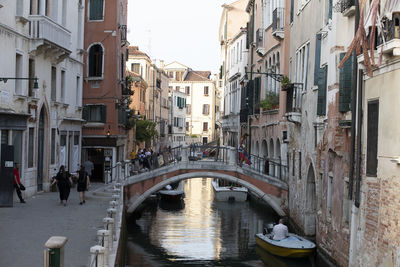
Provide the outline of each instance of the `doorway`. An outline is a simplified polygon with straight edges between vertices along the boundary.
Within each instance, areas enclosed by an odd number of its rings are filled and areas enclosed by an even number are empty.
[[[44,108],[42,108],[40,114],[39,120],[38,137],[38,156],[37,183],[37,190],[38,192],[43,191],[43,169],[44,163],[43,165],[44,157],[44,126],[45,122],[44,113]]]
[[[91,181],[94,182],[104,182],[104,149],[102,148],[89,148],[91,149],[87,149],[87,159],[91,161],[94,165],[94,169],[92,170],[92,174]]]

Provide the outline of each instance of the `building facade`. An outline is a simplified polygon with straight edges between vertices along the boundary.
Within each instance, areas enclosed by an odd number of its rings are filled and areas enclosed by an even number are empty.
[[[114,167],[117,162],[125,161],[126,147],[126,133],[125,129],[127,104],[123,102],[124,98],[123,94],[126,90],[125,65],[127,58],[126,24],[127,18],[127,0],[110,1],[86,0],[87,12],[85,12],[85,29],[84,48],[86,52],[84,59],[85,63],[83,93],[83,115],[84,119],[82,149],[83,161],[89,160],[94,163],[93,180],[105,181],[105,171],[111,171],[111,177],[115,177]]]
[[[81,162],[82,110],[83,52],[83,18],[85,10],[84,3],[78,0],[66,1],[62,2],[33,0],[29,1],[13,1],[9,0],[1,2],[0,13],[0,47],[2,52],[0,58],[4,62],[8,62],[0,67],[1,113],[0,118],[1,145],[13,145],[15,163],[20,163],[21,180],[27,188],[25,194],[30,196],[38,192],[49,190],[49,184],[61,165],[65,165],[70,172],[76,172]],[[37,78],[37,87],[35,82],[32,78]]]

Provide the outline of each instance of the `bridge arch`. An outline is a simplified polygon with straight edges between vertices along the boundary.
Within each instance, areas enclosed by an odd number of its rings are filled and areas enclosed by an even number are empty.
[[[279,199],[267,193],[266,193],[255,185],[245,180],[229,174],[210,171],[196,171],[190,172],[182,173],[156,183],[141,194],[137,193],[131,197],[128,201],[127,207],[127,212],[131,213],[152,194],[153,194],[165,187],[166,185],[193,178],[218,178],[222,179],[239,184],[249,189],[249,191],[259,199],[265,202],[270,205],[279,216],[285,216],[287,215],[280,205]]]

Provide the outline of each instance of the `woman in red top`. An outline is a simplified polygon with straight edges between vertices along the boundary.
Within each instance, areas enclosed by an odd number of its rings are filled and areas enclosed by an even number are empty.
[[[14,177],[14,187],[16,190],[16,192],[21,203],[26,203],[22,197],[22,195],[20,187],[21,184],[20,179],[19,168],[19,164],[17,163],[15,163],[15,167],[13,171]]]

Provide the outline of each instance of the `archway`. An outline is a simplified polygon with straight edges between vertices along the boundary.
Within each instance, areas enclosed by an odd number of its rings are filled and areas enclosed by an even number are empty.
[[[240,185],[249,189],[255,197],[262,201],[266,202],[279,216],[286,216],[286,214],[280,205],[282,201],[266,193],[256,186],[248,182],[237,177],[226,174],[203,171],[199,171],[197,172],[190,172],[181,174],[168,179],[158,183],[149,188],[141,194],[138,193],[130,197],[129,201],[128,199],[129,206],[126,212],[131,213],[144,201],[152,194],[160,190],[169,184],[175,183],[184,180],[194,178],[218,178],[226,180]]]
[[[268,146],[266,140],[263,140],[262,145],[262,150],[264,161],[263,169],[265,174],[269,174],[269,168],[268,151]]]
[[[281,148],[280,141],[281,140],[277,139],[275,145],[275,151],[276,165],[275,172],[277,177],[280,178],[282,174],[282,169],[281,164],[282,166],[281,155]]]
[[[44,171],[44,155],[45,133],[45,128],[47,115],[45,107],[43,106],[40,112],[39,118],[38,133],[38,139],[37,137],[38,143],[38,155],[37,160],[38,158],[37,165],[37,191],[43,191],[43,177],[45,172]]]
[[[270,139],[269,150],[269,157],[270,161],[269,168],[269,173],[271,176],[275,176],[275,164],[276,160],[275,158],[274,143],[272,138]]]
[[[315,176],[314,169],[312,164],[310,164],[308,170],[307,178],[306,193],[306,209],[304,226],[305,232],[308,235],[315,235],[316,221],[316,195]]]

